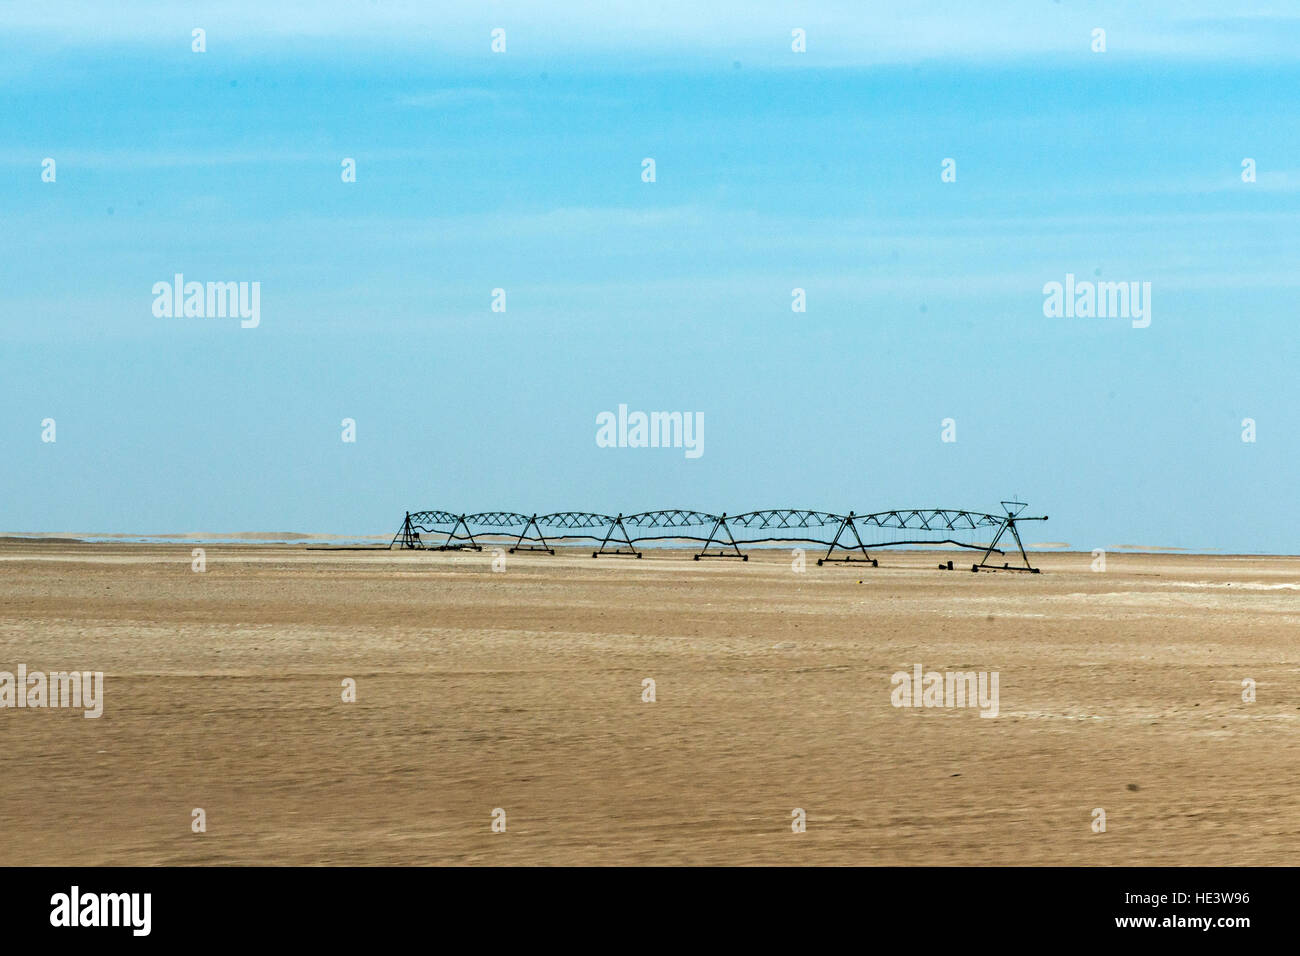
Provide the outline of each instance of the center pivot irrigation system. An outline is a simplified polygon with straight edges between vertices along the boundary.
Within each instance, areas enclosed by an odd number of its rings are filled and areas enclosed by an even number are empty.
[[[1031,565],[1017,528],[1017,522],[1049,520],[1047,516],[1027,517],[1022,514],[1027,505],[1018,501],[1002,501],[1002,515],[949,509],[896,510],[866,514],[842,514],[798,509],[771,509],[732,515],[675,509],[613,515],[584,512],[560,512],[542,515],[499,511],[467,514],[435,510],[408,512],[389,546],[410,550],[483,550],[475,535],[518,537],[509,552],[532,551],[556,554],[552,542],[581,539],[601,542],[591,554],[643,557],[636,544],[667,540],[703,542],[694,560],[709,557],[749,559],[739,546],[772,543],[808,543],[827,546],[826,554],[816,562],[865,562],[879,566],[867,549],[913,545],[949,545],[984,552],[972,570],[1040,572]],[[998,545],[1009,533],[1024,562],[1023,566],[991,562],[992,555],[1006,556]],[[441,544],[427,544],[421,535],[447,535]],[[990,534],[988,544],[963,540]],[[939,567],[952,570],[952,561]]]

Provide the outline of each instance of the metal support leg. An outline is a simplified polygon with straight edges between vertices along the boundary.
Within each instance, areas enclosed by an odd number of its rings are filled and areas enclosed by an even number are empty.
[[[726,522],[726,515],[724,512],[715,522],[708,539],[699,553],[694,556],[694,560],[699,560],[703,557],[720,557],[724,558],[739,557],[744,561],[748,561],[748,555],[741,552]],[[719,551],[712,554],[708,554],[708,547],[712,544],[720,529],[727,534],[727,542],[718,541]],[[723,550],[728,543],[733,550],[729,552]]]
[[[593,552],[593,559],[601,554],[614,555],[626,555],[641,558],[643,553],[637,551],[631,540],[623,523],[620,513],[611,524],[599,550]],[[619,547],[617,542],[614,550],[605,550],[616,528],[622,532],[623,538],[628,550],[623,550]]]
[[[825,556],[817,561],[818,567],[827,562],[839,562],[848,563],[860,561],[865,562],[870,562],[873,567],[878,567],[878,561],[870,556],[856,528],[854,512],[850,511],[848,515],[843,518],[835,536],[831,543]],[[840,540],[846,527],[851,530],[856,543],[854,548],[844,547],[847,556],[841,558],[832,557],[835,548],[840,545]],[[858,549],[864,557],[857,558],[853,555]]]
[[[536,514],[534,514],[520,534],[515,546],[509,549],[510,554],[520,551],[529,551],[544,552],[554,555],[555,551],[546,542],[544,536],[536,522]],[[530,529],[535,529],[537,533],[537,540],[541,542],[541,547],[531,544],[524,547],[523,543]]]

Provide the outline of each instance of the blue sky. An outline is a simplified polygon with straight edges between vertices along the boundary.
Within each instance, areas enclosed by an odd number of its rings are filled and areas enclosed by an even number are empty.
[[[100,532],[273,531],[392,533],[406,508],[629,511],[674,506],[716,511],[785,506],[864,511],[916,506],[987,508],[1016,493],[1053,520],[1032,535],[1085,549],[1128,544],[1295,553],[1300,432],[1296,298],[1300,282],[1300,5],[1259,4],[1225,19],[1211,3],[931,5],[919,20],[904,5],[752,4],[494,4],[467,12],[420,4],[101,4],[0,5],[0,369],[3,530]],[[261,324],[153,316],[151,287],[178,272],[193,280],[261,282]],[[596,447],[595,417],[618,406],[703,413],[706,451]],[[1066,277],[1152,283],[1152,322],[1043,316],[1043,288]],[[357,183],[340,182],[341,158],[357,159]],[[207,30],[207,53],[191,53],[191,28]],[[806,29],[808,53],[790,52],[792,28]],[[490,52],[492,28],[506,29],[507,52]],[[1092,28],[1107,29],[1107,52],[1091,52]],[[356,419],[357,443],[341,442],[341,419]],[[57,182],[41,182],[42,158],[57,160]],[[792,288],[806,289],[807,312],[791,312]],[[506,289],[507,312],[490,311],[492,289]],[[641,182],[642,158],[655,158],[657,182]],[[940,182],[945,157],[957,160],[957,182]],[[943,419],[957,420],[957,442],[940,441]],[[40,441],[44,418],[57,420],[57,442]],[[1241,441],[1243,418],[1257,420],[1257,442]],[[1241,182],[1244,157],[1256,160],[1257,182]]]

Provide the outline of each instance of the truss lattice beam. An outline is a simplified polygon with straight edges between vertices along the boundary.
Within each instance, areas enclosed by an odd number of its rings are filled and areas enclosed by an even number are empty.
[[[643,556],[636,544],[656,540],[700,541],[703,547],[693,557],[747,557],[740,546],[780,542],[808,542],[829,548],[817,564],[840,562],[868,562],[877,567],[879,561],[870,554],[861,532],[867,530],[904,532],[890,540],[872,542],[872,549],[913,545],[950,545],[984,552],[972,570],[1035,572],[1016,525],[1025,521],[1048,521],[1048,517],[1024,517],[1025,503],[1004,500],[1002,514],[945,508],[899,509],[859,514],[851,510],[846,514],[791,508],[765,509],[730,515],[683,509],[666,509],[611,516],[603,513],[572,511],[542,515],[495,511],[468,514],[439,510],[408,512],[389,545],[406,550],[482,550],[475,533],[499,535],[508,530],[517,539],[509,551],[537,551],[555,555],[554,541],[585,538],[599,543],[592,556],[611,555]],[[1014,542],[1023,564],[992,561],[993,555],[1006,556],[999,545],[1007,535]],[[987,529],[995,531],[988,545],[962,541],[953,536]],[[448,535],[442,545],[429,545],[421,535]],[[747,532],[739,541],[732,529]]]

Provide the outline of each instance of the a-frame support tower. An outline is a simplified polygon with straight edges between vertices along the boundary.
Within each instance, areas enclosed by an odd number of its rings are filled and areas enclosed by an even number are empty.
[[[621,513],[612,520],[604,540],[598,550],[593,552],[592,557],[595,558],[602,554],[611,555],[625,555],[641,558],[642,554],[634,546],[623,523],[622,516]],[[621,544],[616,539],[614,549],[606,550],[616,529],[622,532],[623,540]],[[622,549],[622,544],[626,544],[627,550]]]
[[[825,556],[817,561],[819,567],[825,562],[868,562],[874,567],[878,567],[878,561],[870,556],[856,528],[854,512],[850,511],[842,520],[836,534],[831,543]],[[856,545],[850,546],[841,544],[841,538],[846,528],[851,531]],[[831,557],[837,546],[842,548],[845,552],[845,556],[841,558]],[[862,553],[862,557],[855,556],[858,551]]]
[[[1028,505],[1017,501],[1003,501],[1002,504],[1007,514],[1002,524],[979,563],[972,566],[972,572],[987,571],[1017,571],[1037,574],[1041,571],[1031,565],[1016,526],[1017,521],[1047,521],[1048,517],[1020,517],[1020,513]],[[1002,553],[996,546],[1008,530],[1014,539],[1024,562],[1024,566],[1013,566],[1005,562],[1000,566],[988,563],[991,555],[996,551]]]
[[[402,550],[413,550],[424,549],[419,533],[412,528],[409,512],[406,512],[403,524],[390,543],[389,550],[400,540]]]
[[[555,555],[555,550],[548,545],[540,528],[537,523],[537,517],[534,513],[520,534],[515,546],[509,549],[510,554],[520,551],[543,552]],[[535,540],[540,542],[540,546],[533,543],[534,539],[527,539],[531,542],[527,545],[523,544],[530,529],[536,530],[537,536]]]
[[[701,551],[694,556],[694,560],[699,560],[703,557],[740,558],[744,561],[748,561],[748,555],[741,552],[727,524],[727,517],[724,512],[715,522],[708,538]],[[716,537],[719,550],[711,554],[707,550],[714,542]],[[718,536],[719,531],[725,532],[727,541],[723,542]],[[729,545],[732,549],[730,552],[724,549]]]
[[[475,541],[463,514],[458,516],[457,521],[444,544],[434,549],[439,551],[460,550],[470,550],[481,551],[482,547]],[[459,537],[457,533],[462,527],[465,531],[464,538],[468,538],[468,543],[455,540]]]

